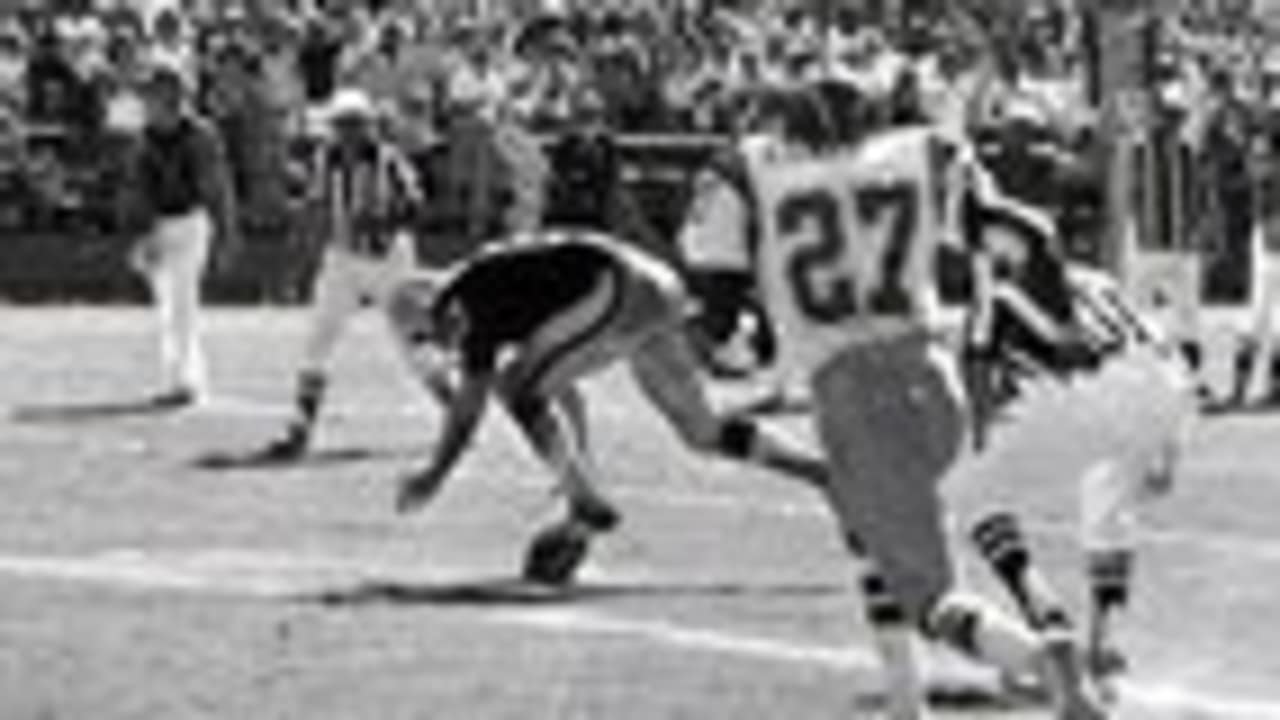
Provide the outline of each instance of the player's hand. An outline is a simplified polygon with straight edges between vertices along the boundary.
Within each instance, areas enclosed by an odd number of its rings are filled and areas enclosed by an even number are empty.
[[[429,502],[434,495],[439,483],[433,473],[418,473],[405,478],[401,483],[395,504],[396,512],[400,514],[405,514],[419,510]]]

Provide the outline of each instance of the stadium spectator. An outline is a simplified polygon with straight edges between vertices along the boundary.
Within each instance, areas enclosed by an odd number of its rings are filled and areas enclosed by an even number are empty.
[[[25,94],[24,79],[27,63],[26,41],[19,27],[13,24],[0,22],[0,106],[12,112],[20,111],[25,105]]]
[[[603,100],[591,91],[585,91],[576,103],[572,126],[556,140],[547,153],[550,171],[544,226],[604,232],[627,240],[662,255],[662,243],[631,192],[624,184],[622,161],[614,132],[608,123],[608,114]]]
[[[326,102],[336,90],[338,83],[339,64],[346,44],[337,25],[324,15],[314,15],[307,18],[298,57],[306,99],[312,106],[318,106]]]
[[[420,254],[424,262],[433,266],[442,266],[466,256],[485,243],[512,234],[536,229],[543,218],[548,171],[546,158],[535,139],[507,113],[493,112],[485,106],[485,95],[449,97],[443,128],[443,141],[431,166],[437,170],[428,181],[428,197],[432,198],[427,241]]]
[[[176,8],[166,7],[157,12],[151,23],[149,61],[171,63],[194,78],[198,68],[198,59],[194,45],[183,17]]]
[[[31,122],[61,125],[74,125],[84,119],[87,87],[71,61],[59,36],[54,28],[46,26],[36,38],[27,63],[25,77],[27,105],[25,115]]]
[[[409,46],[411,40],[408,27],[397,21],[384,21],[377,33],[376,41],[367,47],[353,48],[345,56],[340,73],[342,85],[362,88],[379,105],[393,105],[406,93],[414,80],[412,62]]]
[[[113,133],[124,135],[136,135],[141,132],[145,121],[145,109],[140,88],[146,69],[145,52],[140,39],[130,30],[121,27],[113,30],[108,45],[105,64],[93,75],[98,95],[104,104],[104,122],[106,129]]]

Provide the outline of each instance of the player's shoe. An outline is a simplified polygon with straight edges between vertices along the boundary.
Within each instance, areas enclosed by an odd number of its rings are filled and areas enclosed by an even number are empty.
[[[271,442],[258,453],[257,459],[263,462],[272,462],[285,463],[299,460],[306,454],[310,446],[310,432],[304,427],[300,425],[292,425],[284,435]]]
[[[1053,639],[1045,644],[1045,677],[1054,707],[1054,717],[1058,720],[1107,720],[1109,715],[1089,677],[1082,670],[1078,647],[1073,641]]]
[[[578,571],[589,553],[592,533],[580,523],[569,521],[554,525],[539,532],[535,537],[526,554],[522,576],[528,582],[561,587],[572,583]]]
[[[198,402],[199,398],[196,392],[188,388],[176,388],[176,389],[155,395],[146,402],[147,406],[156,410],[178,410],[193,406]]]
[[[1086,653],[1085,658],[1086,668],[1097,678],[1107,678],[1123,674],[1128,670],[1129,664],[1128,659],[1124,653],[1115,647],[1105,646],[1090,648]]]
[[[621,523],[621,515],[614,507],[601,498],[590,496],[591,497],[575,498],[571,503],[570,513],[573,520],[585,525],[590,532],[597,533],[606,533],[615,529]]]
[[[1097,685],[1103,698],[1113,702],[1118,696],[1118,682],[1124,674],[1128,671],[1129,665],[1128,659],[1123,652],[1114,647],[1108,646],[1101,646],[1088,648],[1085,653],[1084,663],[1087,670]]]
[[[526,554],[522,576],[527,581],[547,585],[564,586],[573,582],[580,568],[588,557],[593,536],[614,530],[621,523],[621,516],[615,508],[603,499],[589,496],[574,499],[571,503],[569,519],[555,524],[539,532],[535,537]]]

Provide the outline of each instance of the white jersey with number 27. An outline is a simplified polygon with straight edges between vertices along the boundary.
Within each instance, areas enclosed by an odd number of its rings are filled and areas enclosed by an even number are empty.
[[[838,353],[854,344],[873,343],[928,329],[934,321],[938,304],[935,260],[939,245],[956,236],[949,223],[953,201],[958,195],[955,148],[926,128],[904,128],[879,134],[846,151],[822,157],[758,167],[754,183],[758,191],[761,235],[756,267],[767,310],[779,335],[780,370],[793,377],[808,377]]]

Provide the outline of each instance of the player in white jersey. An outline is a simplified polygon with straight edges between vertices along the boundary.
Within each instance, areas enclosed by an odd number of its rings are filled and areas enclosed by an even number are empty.
[[[973,388],[991,428],[988,442],[966,470],[977,480],[960,486],[999,493],[1001,484],[1062,481],[1079,483],[1081,543],[1085,551],[1090,595],[1087,659],[1094,672],[1104,677],[1123,668],[1123,658],[1112,645],[1109,619],[1127,603],[1133,562],[1137,510],[1142,503],[1169,490],[1179,449],[1195,410],[1192,383],[1184,363],[1122,298],[1114,282],[1102,273],[1077,267],[1061,273],[1031,254],[998,273],[991,315],[975,325],[966,354],[976,366]],[[1025,569],[1026,545],[1015,517],[994,517],[974,530],[974,539],[1032,622],[1058,603]]]
[[[824,492],[853,548],[864,552],[871,566],[864,577],[870,616],[890,679],[890,715],[894,718],[921,718],[928,712],[909,633],[912,627],[1016,674],[1043,668],[1060,719],[1104,718],[1079,670],[1075,647],[1069,635],[1045,636],[983,601],[958,591],[946,536],[939,486],[958,455],[965,433],[965,420],[954,370],[935,332],[934,264],[941,242],[960,242],[959,233],[948,231],[948,219],[990,185],[971,182],[959,148],[923,128],[886,131],[831,155],[782,117],[773,134],[792,149],[751,163],[749,191],[734,194],[722,186],[708,186],[680,240],[695,269],[722,274],[747,272],[761,294],[779,339],[780,367],[812,386],[818,429],[833,470]],[[966,246],[983,278],[983,254],[978,247]]]

